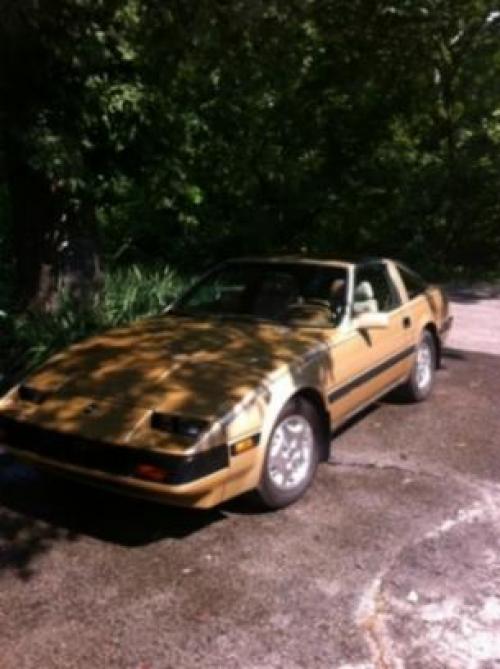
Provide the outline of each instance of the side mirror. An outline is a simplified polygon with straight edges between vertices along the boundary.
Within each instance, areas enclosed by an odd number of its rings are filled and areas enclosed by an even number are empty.
[[[385,329],[389,327],[389,317],[387,314],[379,312],[366,312],[352,319],[354,328],[359,330],[376,329]]]

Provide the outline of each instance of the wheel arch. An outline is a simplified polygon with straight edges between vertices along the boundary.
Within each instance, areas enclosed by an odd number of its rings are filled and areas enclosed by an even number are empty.
[[[442,346],[441,342],[436,325],[431,321],[427,322],[422,330],[428,330],[433,337],[436,349],[436,367],[438,370],[441,366],[442,350]]]
[[[292,401],[302,399],[311,404],[316,411],[318,416],[321,437],[320,446],[320,461],[328,461],[330,450],[331,428],[330,416],[325,406],[324,400],[319,390],[313,387],[305,387],[298,390],[294,394],[290,396],[284,406]]]

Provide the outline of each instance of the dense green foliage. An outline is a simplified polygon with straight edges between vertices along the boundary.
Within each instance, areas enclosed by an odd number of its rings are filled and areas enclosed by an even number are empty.
[[[167,264],[182,272],[195,273],[217,258],[245,253],[306,252],[337,255],[382,254],[399,256],[431,275],[478,274],[499,269],[500,257],[500,8],[493,0],[273,0],[48,0],[0,0],[0,182],[0,307],[10,311],[60,287],[60,248],[71,238],[89,238],[115,277],[115,267],[132,263],[143,265]]]
[[[2,334],[0,341],[0,390],[14,378],[40,363],[50,354],[84,337],[99,331],[130,322],[138,317],[158,314],[168,305],[184,286],[185,282],[168,268],[143,270],[135,265],[127,269],[119,269],[106,273],[102,293],[89,304],[83,306],[64,295],[57,310],[52,313],[41,314],[28,311],[23,313],[8,313],[0,310],[0,327]]]

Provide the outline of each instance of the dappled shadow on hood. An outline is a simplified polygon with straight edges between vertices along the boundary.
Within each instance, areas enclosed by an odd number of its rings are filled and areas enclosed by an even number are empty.
[[[119,442],[144,418],[144,412],[153,410],[213,420],[256,388],[269,373],[284,365],[290,365],[289,372],[293,380],[302,355],[323,344],[330,333],[312,329],[294,329],[266,324],[190,319],[166,316],[147,320],[94,337],[74,346],[51,360],[28,378],[28,384],[47,393],[47,399],[37,406],[23,406],[23,419],[51,429],[80,434],[92,439]],[[333,376],[328,356],[320,357],[316,373],[324,379]],[[98,404],[90,417],[86,412],[90,399],[98,399]],[[16,418],[16,407],[11,414]]]

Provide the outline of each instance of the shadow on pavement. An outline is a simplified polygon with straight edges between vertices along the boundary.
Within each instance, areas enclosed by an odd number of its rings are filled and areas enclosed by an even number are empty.
[[[442,357],[461,361],[465,361],[469,358],[463,350],[446,348],[442,352]]]
[[[85,535],[107,542],[129,547],[134,547],[165,539],[181,539],[223,519],[224,515],[219,510],[205,511],[183,509],[130,498],[47,475],[15,461],[9,455],[0,455],[0,570],[14,569],[21,578],[28,579],[32,574],[30,564],[33,558],[49,549],[56,541],[76,541],[80,535]]]
[[[344,423],[339,426],[338,428],[333,430],[331,434],[331,438],[332,440],[338,437],[368,416],[378,410],[385,403],[387,398],[383,398],[373,404],[368,406],[352,417]]]

